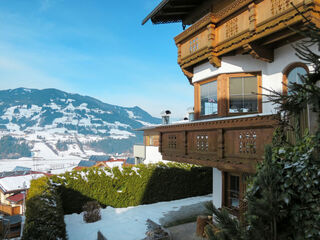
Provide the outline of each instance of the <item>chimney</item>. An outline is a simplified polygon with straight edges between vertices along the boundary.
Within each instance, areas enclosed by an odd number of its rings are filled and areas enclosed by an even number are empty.
[[[194,119],[194,108],[192,107],[188,107],[190,108],[187,108],[188,117],[189,121],[193,121]]]
[[[170,120],[170,116],[171,112],[170,110],[165,110],[160,113],[162,118],[162,124],[165,125],[169,124]]]

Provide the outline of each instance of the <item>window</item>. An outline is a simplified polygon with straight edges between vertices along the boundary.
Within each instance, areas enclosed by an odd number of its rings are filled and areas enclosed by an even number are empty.
[[[283,80],[284,86],[283,92],[286,93],[290,94],[290,90],[289,89],[292,83],[301,83],[301,78],[299,77],[305,75],[308,73],[308,69],[306,65],[302,63],[294,63],[289,66],[289,68],[288,66],[284,72],[284,76]]]
[[[253,73],[239,73],[221,74],[203,82],[198,82],[194,83],[195,97],[194,108],[195,120],[212,118],[217,117],[223,117],[233,115],[258,113],[262,113],[262,106],[261,87],[261,75],[258,71]]]
[[[239,176],[227,173],[226,172],[225,181],[226,179],[225,186],[225,191],[226,203],[225,205],[230,208],[237,208],[239,207],[240,191],[240,178]]]
[[[229,209],[238,210],[243,206],[242,198],[243,198],[246,187],[245,183],[248,176],[248,175],[244,174],[240,174],[227,172],[224,172],[223,177],[223,185],[224,189],[223,200],[223,205]]]
[[[209,82],[201,85],[200,87],[201,105],[201,115],[208,115],[217,114],[218,112],[218,108],[217,89],[217,81],[212,81],[214,82]]]
[[[292,83],[302,83],[301,78],[301,76],[306,75],[309,71],[308,67],[305,64],[297,62],[289,65],[283,72],[283,93],[291,95],[290,88],[292,85]],[[309,128],[309,112],[307,104],[304,110],[300,112],[300,114],[299,123],[301,132],[301,136],[305,133],[305,129]],[[296,141],[296,136],[294,132],[292,131],[288,131],[287,134],[288,141],[292,143],[293,145]],[[289,118],[288,120],[290,125],[295,126],[295,124],[297,124],[296,120],[293,118]]]
[[[258,99],[256,94],[258,89],[257,84],[258,84],[257,80],[257,76],[247,76],[243,77],[229,77],[229,113],[243,113],[258,112]]]

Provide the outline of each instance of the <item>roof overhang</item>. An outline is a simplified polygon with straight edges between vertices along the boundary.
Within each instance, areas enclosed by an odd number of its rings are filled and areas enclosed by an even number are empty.
[[[208,1],[206,0],[164,0],[142,21],[142,25],[144,25],[150,18],[152,22],[152,23],[156,24],[169,23],[179,22],[183,22],[186,17],[188,16],[198,8],[202,3]]]

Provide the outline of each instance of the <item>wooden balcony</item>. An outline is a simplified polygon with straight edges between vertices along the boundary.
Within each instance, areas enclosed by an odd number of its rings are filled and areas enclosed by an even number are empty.
[[[193,66],[204,61],[208,61],[215,67],[220,67],[221,56],[239,54],[250,54],[255,58],[269,62],[273,62],[273,49],[301,38],[301,36],[287,26],[294,27],[295,30],[303,29],[305,20],[299,12],[314,23],[319,24],[320,14],[319,16],[320,4],[320,0],[264,0],[260,1],[244,0],[232,1],[232,2],[223,8],[214,9],[183,32],[174,38],[178,49],[178,62],[186,76],[191,79],[193,75]],[[298,8],[298,12],[294,7]]]
[[[264,155],[264,145],[271,143],[274,129],[278,123],[276,115],[255,115],[257,116],[237,117],[232,117],[223,119],[195,121],[182,124],[178,124],[164,125],[160,126],[155,129],[160,133],[160,152],[162,153],[163,159],[168,160],[187,163],[197,164],[205,166],[215,167],[225,171],[230,171],[247,172],[251,173],[255,172],[256,163],[262,160]]]
[[[0,212],[11,216],[14,215],[20,214],[20,206],[17,206],[13,207],[9,205],[0,204]]]

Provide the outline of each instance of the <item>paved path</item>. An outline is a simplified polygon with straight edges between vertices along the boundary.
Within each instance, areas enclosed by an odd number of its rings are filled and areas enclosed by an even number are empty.
[[[204,238],[198,237],[196,235],[196,222],[190,222],[192,223],[188,223],[171,227],[167,228],[170,232],[172,237],[172,240],[204,240]]]

